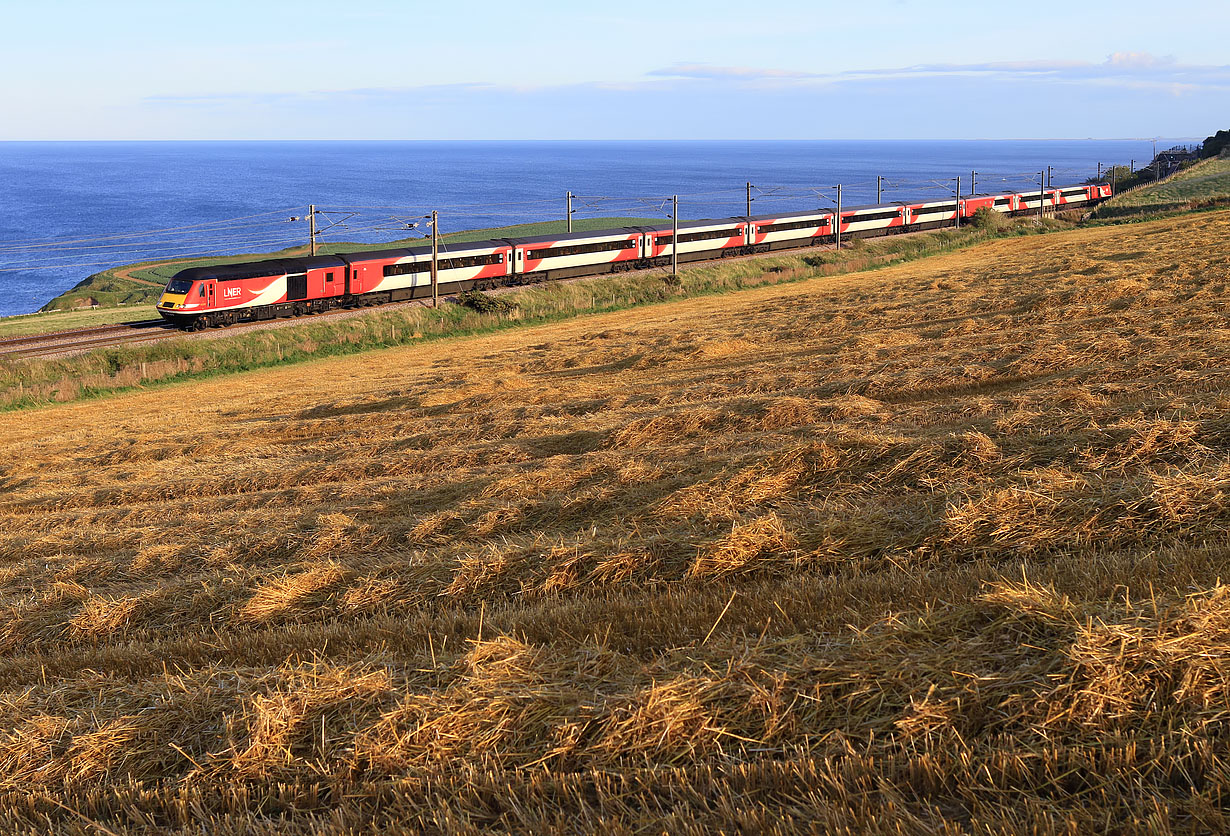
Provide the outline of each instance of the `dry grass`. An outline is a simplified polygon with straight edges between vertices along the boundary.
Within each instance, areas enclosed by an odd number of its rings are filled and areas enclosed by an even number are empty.
[[[1230,335],[1226,289],[1230,214],[1005,241],[866,275],[768,287],[465,340],[445,341],[4,416],[0,457],[0,831],[90,833],[612,832],[1189,833],[1225,831],[1230,700]]]

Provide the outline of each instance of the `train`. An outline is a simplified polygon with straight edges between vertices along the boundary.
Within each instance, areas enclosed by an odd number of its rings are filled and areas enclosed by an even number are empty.
[[[934,201],[884,203],[840,209],[840,230],[835,229],[837,209],[679,222],[677,242],[673,224],[626,227],[558,235],[492,239],[449,245],[436,253],[436,294],[650,268],[677,262],[697,261],[830,244],[840,237],[861,238],[938,228],[972,218],[980,208],[1013,216],[1094,205],[1112,196],[1110,184],[1094,184],[1014,192],[977,194]],[[163,319],[189,330],[318,313],[331,309],[360,307],[432,296],[432,247],[420,246],[186,268],[172,276],[155,307]]]

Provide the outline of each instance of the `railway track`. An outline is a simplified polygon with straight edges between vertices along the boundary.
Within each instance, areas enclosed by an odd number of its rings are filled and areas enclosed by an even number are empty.
[[[137,321],[4,339],[0,339],[0,357],[30,359],[74,354],[101,347],[150,342],[179,336],[180,332],[161,319]]]
[[[338,309],[316,313],[303,318],[288,318],[236,324],[227,328],[219,328],[196,332],[182,330],[161,319],[145,320],[4,339],[0,339],[0,356],[16,359],[34,359],[67,356],[83,353],[94,349],[136,344],[147,344],[169,339],[210,339],[241,330],[288,326],[310,320],[361,315],[369,311],[421,305],[423,299],[360,309]]]

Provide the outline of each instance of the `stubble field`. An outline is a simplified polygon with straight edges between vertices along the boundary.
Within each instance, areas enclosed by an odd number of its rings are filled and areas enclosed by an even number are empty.
[[[1230,440],[1230,213],[1000,241],[913,264],[252,373],[0,417],[0,827],[7,831],[272,833],[431,832],[807,832],[926,833],[1206,832],[1229,829],[1230,748]]]

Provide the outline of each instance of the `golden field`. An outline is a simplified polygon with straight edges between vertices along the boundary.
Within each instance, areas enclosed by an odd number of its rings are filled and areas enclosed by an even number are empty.
[[[1227,830],[1230,771],[1230,485],[1230,212],[1002,241],[916,263],[170,386],[151,391],[0,416],[0,823],[6,832],[147,833],[559,832],[1159,833]]]

